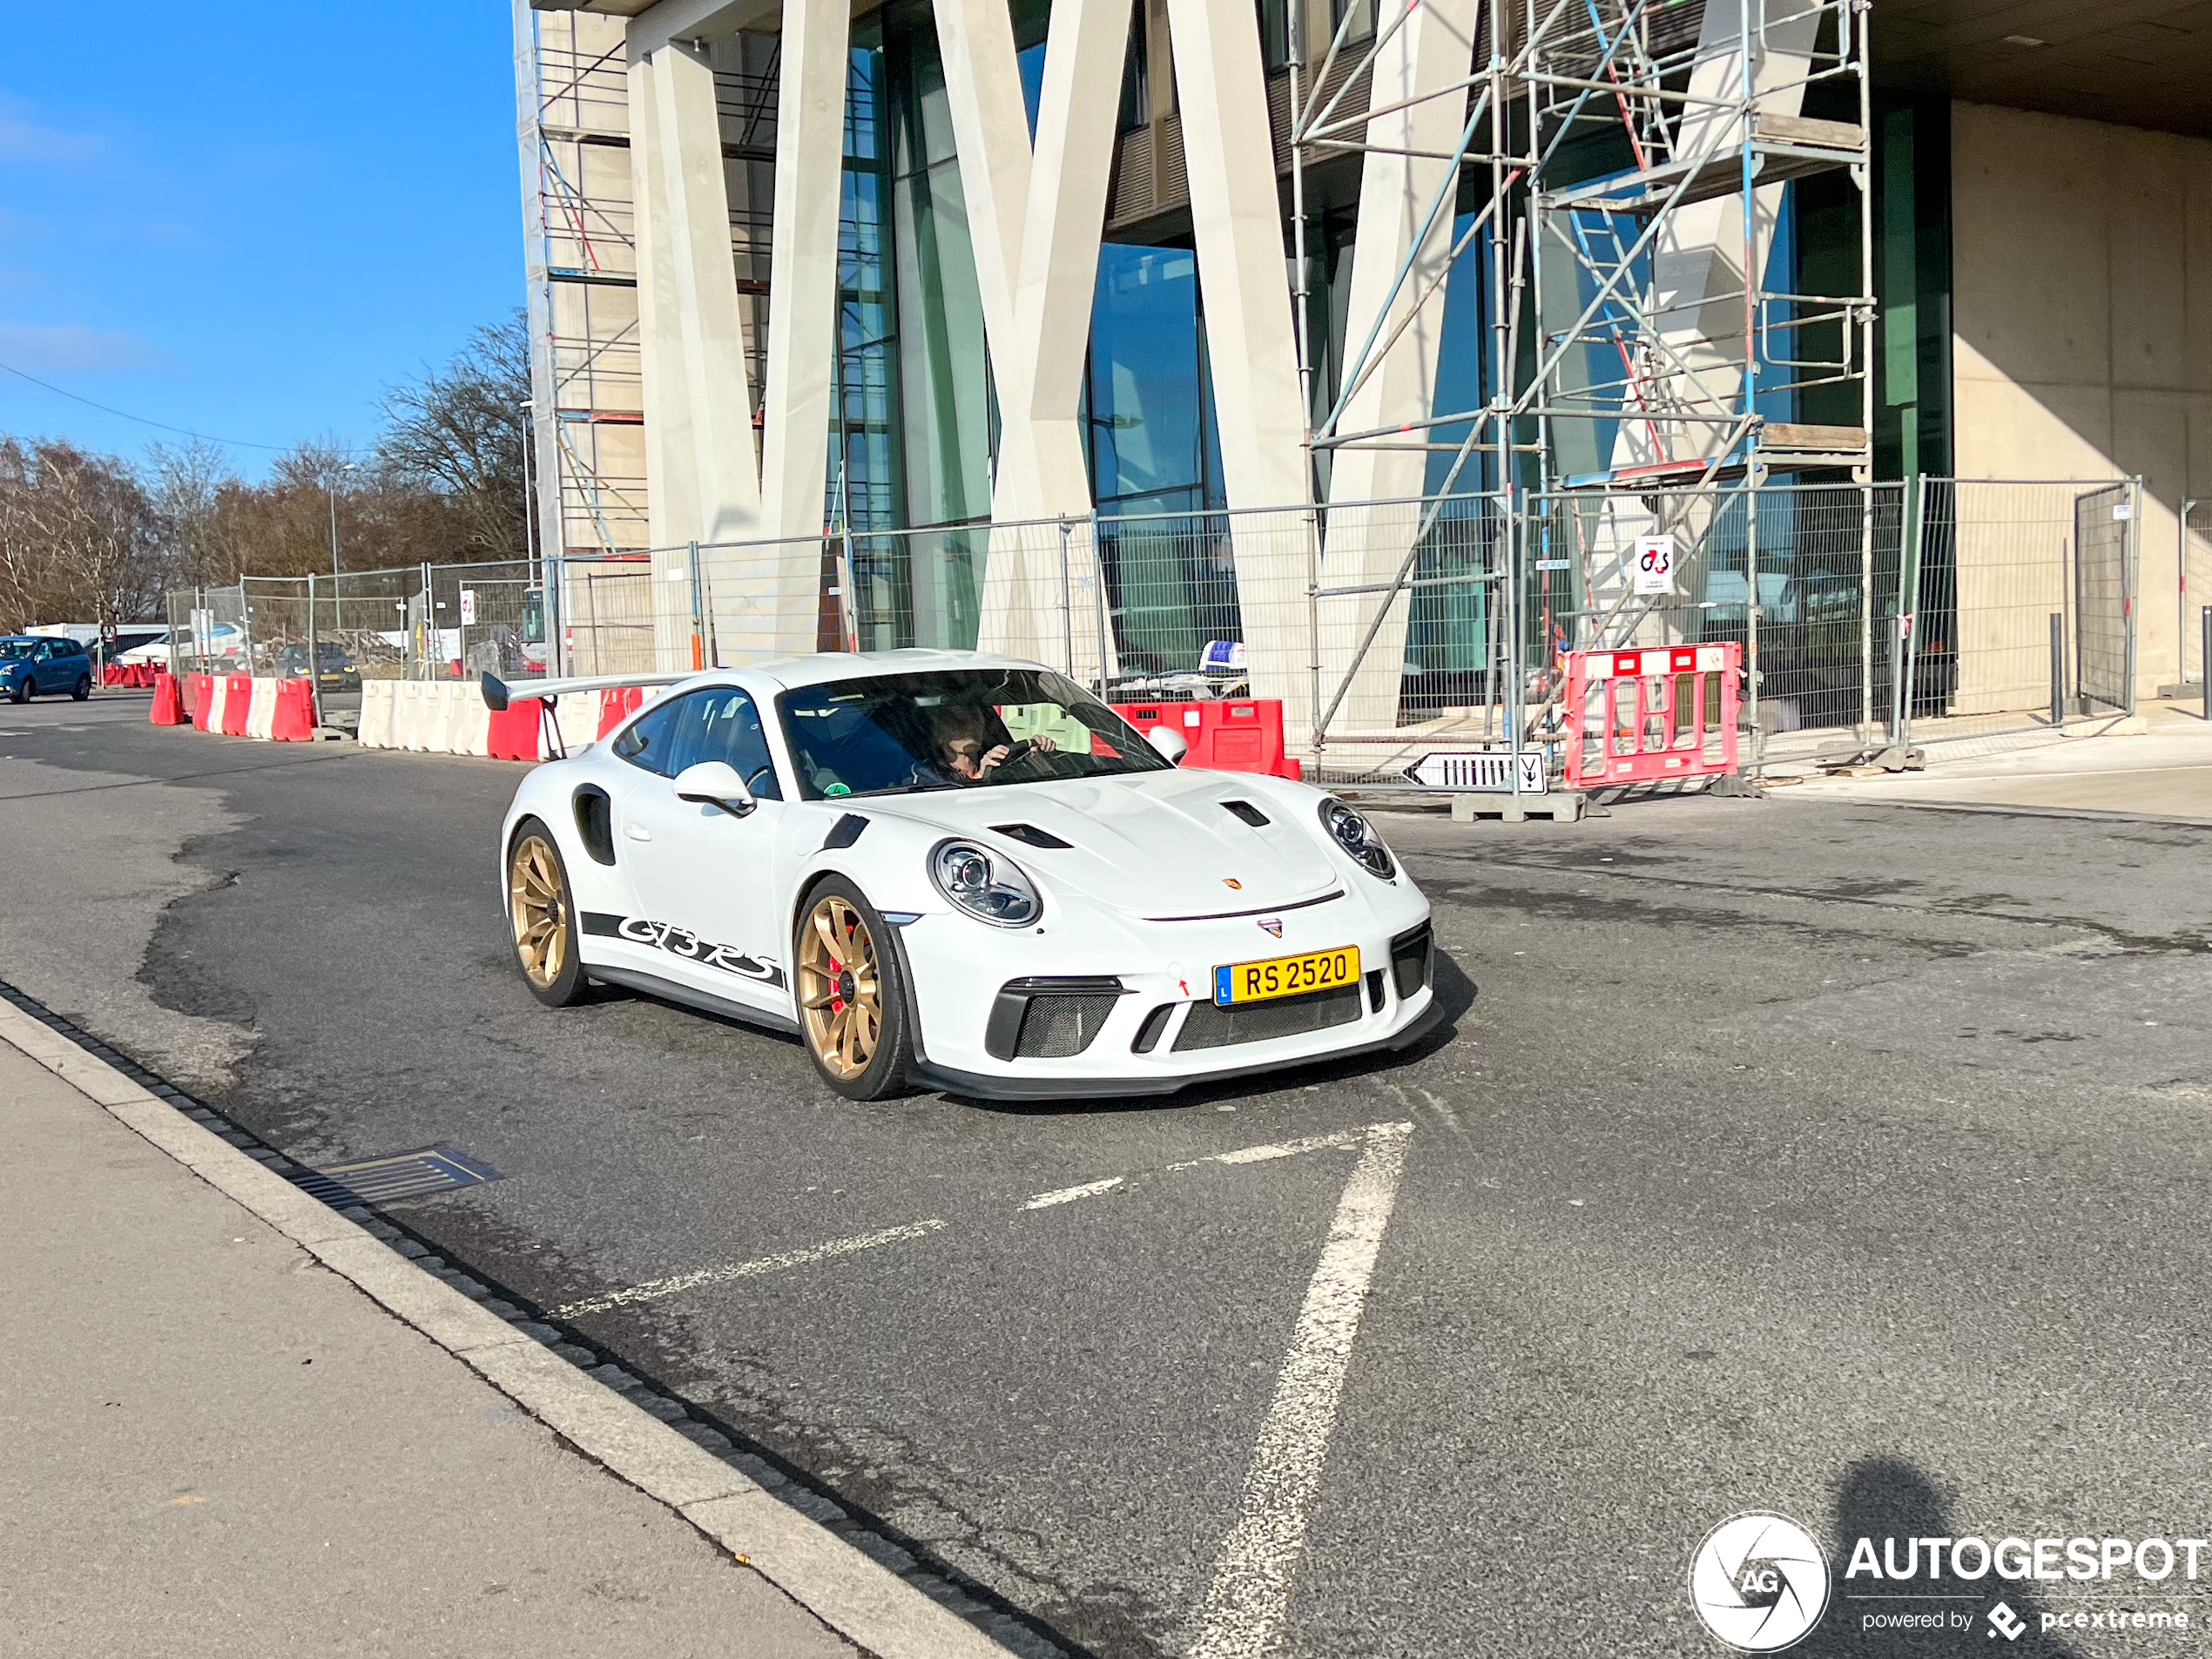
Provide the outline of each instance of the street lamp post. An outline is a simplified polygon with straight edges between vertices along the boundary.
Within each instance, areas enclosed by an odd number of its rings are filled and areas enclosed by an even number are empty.
[[[354,473],[360,470],[358,464],[347,461],[334,468],[326,478],[329,505],[330,539],[333,574],[334,631],[342,630],[342,585],[340,579],[340,557],[336,512],[336,492],[338,475],[344,473]]]

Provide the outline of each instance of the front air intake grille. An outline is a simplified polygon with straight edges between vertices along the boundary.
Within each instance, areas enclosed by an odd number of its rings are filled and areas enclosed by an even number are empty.
[[[1084,1052],[1103,1027],[1119,1000],[1118,994],[1092,995],[1046,994],[1029,997],[1015,1048],[1015,1057],[1044,1059],[1069,1057]]]
[[[1175,1052],[1220,1048],[1304,1034],[1358,1021],[1362,1015],[1360,986],[1356,982],[1302,996],[1224,1007],[1208,1002],[1194,1003],[1172,1046]]]
[[[1431,925],[1425,924],[1392,940],[1390,950],[1393,970],[1398,995],[1402,1000],[1409,998],[1430,981],[1433,962],[1433,939]]]

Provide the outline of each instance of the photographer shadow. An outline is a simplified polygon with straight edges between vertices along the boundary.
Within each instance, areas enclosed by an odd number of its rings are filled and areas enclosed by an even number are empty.
[[[1956,1653],[1964,1649],[1991,1655],[2014,1650],[2019,1641],[2030,1638],[2038,1659],[2081,1659],[2080,1650],[2041,1627],[2043,1609],[2033,1581],[2000,1578],[1993,1569],[1976,1579],[1961,1578],[1952,1573],[1950,1551],[1944,1551],[1944,1574],[1932,1579],[1922,1569],[1909,1588],[1930,1593],[1930,1599],[1905,1599],[1888,1579],[1845,1578],[1851,1551],[1861,1536],[1872,1540],[1878,1559],[1885,1539],[1896,1539],[1901,1551],[1907,1538],[1952,1538],[1958,1535],[1943,1499],[1923,1472],[1903,1460],[1876,1457],[1856,1463],[1846,1472],[1834,1504],[1831,1534],[1842,1554],[1831,1565],[1830,1604],[1819,1624],[1791,1652],[1806,1656]],[[1938,1629],[1866,1629],[1863,1619],[1872,1613],[1931,1613],[1966,1614],[1967,1625]],[[2016,1635],[2006,1639],[1988,1616],[2001,1601],[2020,1622]]]

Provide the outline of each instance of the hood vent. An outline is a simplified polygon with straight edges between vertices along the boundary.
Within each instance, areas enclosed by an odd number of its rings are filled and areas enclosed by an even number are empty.
[[[1222,802],[1225,809],[1248,825],[1257,827],[1265,826],[1271,821],[1259,808],[1246,801],[1237,799]]]
[[[1072,844],[1045,830],[1025,823],[993,826],[993,832],[1031,846],[1048,849],[1069,849]]]

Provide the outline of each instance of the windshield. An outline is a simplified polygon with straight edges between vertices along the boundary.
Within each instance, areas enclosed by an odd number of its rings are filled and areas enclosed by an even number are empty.
[[[1057,673],[1030,669],[987,669],[873,676],[800,688],[781,693],[777,705],[797,768],[802,798],[814,799],[1024,783],[1165,769],[1169,765],[1138,732],[1109,707]]]
[[[25,660],[30,658],[36,644],[34,640],[20,638],[0,638],[0,660]]]

